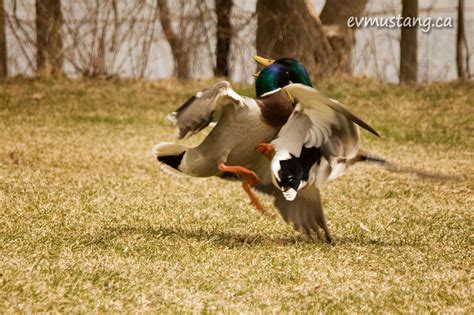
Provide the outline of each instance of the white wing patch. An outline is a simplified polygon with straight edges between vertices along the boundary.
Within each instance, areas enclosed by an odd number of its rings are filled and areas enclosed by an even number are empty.
[[[278,181],[281,181],[279,174],[279,172],[281,169],[280,161],[285,160],[291,159],[291,157],[290,153],[286,150],[282,149],[283,150],[278,150],[272,160],[271,165],[271,169],[274,176]]]

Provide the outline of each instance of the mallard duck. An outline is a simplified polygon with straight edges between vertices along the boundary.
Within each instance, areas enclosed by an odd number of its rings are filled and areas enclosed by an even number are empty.
[[[241,96],[233,90],[230,83],[226,81],[221,81],[206,89],[199,91],[174,112],[169,115],[169,119],[177,128],[177,139],[187,138],[208,126],[211,121],[217,121],[216,125],[203,142],[195,148],[188,148],[178,144],[170,143],[160,143],[154,147],[154,152],[160,162],[164,163],[179,171],[192,176],[201,177],[216,176],[226,178],[238,176],[242,179],[244,189],[249,196],[253,205],[262,213],[266,213],[249,187],[265,182],[271,182],[269,163],[259,152],[255,150],[258,144],[268,142],[274,139],[280,129],[285,123],[293,111],[294,106],[288,94],[277,89],[292,82],[311,84],[309,76],[303,66],[294,59],[282,59],[265,68],[258,77],[257,99]],[[258,57],[259,62],[268,60]]]
[[[359,153],[359,132],[358,125],[377,135],[376,131],[340,104],[312,88],[309,76],[303,65],[294,59],[286,58],[274,61],[260,57],[254,58],[265,67],[256,78],[257,98],[241,96],[233,90],[229,82],[221,81],[206,89],[199,91],[168,117],[177,128],[177,139],[182,139],[202,130],[212,121],[217,121],[216,125],[201,144],[193,148],[171,143],[160,143],[154,147],[154,153],[159,161],[179,171],[192,176],[202,177],[217,176],[222,178],[237,177],[242,179],[244,189],[259,212],[266,213],[250,187],[275,196],[274,204],[286,222],[293,224],[294,228],[309,234],[313,231],[318,233],[318,226],[324,230],[327,242],[331,241],[320,199],[319,189],[325,180],[340,176],[346,167],[362,157]]]

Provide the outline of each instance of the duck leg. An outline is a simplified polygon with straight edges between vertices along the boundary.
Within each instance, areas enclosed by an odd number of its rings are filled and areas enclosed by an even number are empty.
[[[256,208],[258,212],[265,216],[272,217],[265,209],[260,203],[254,193],[252,192],[251,187],[252,186],[258,185],[261,181],[256,173],[244,167],[240,166],[228,166],[223,163],[218,163],[218,169],[223,172],[230,172],[242,177],[243,182],[242,187],[249,197],[252,205]]]
[[[274,151],[273,145],[270,143],[261,143],[257,145],[256,150],[256,151],[262,153],[260,154],[264,154],[270,161],[273,157]]]

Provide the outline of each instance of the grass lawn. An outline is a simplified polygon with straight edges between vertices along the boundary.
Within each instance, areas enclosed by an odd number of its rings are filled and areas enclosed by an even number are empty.
[[[458,176],[456,180],[441,182],[413,178],[407,175],[390,173],[368,165],[356,165],[341,178],[329,183],[322,191],[329,227],[335,241],[333,245],[311,240],[294,231],[279,218],[273,221],[256,214],[239,184],[219,180],[171,176],[163,172],[149,151],[159,141],[173,141],[174,132],[164,117],[209,81],[190,82],[88,81],[12,79],[0,87],[0,313],[54,311],[67,312],[208,311],[257,312],[317,311],[324,312],[474,312],[473,251],[473,161],[474,83],[449,83],[408,86],[400,86],[359,79],[324,81],[317,84],[320,89],[348,105],[382,134],[382,140],[363,132],[363,148],[402,165]],[[236,86],[239,92],[252,95],[252,87]],[[202,134],[185,141],[189,144],[201,142]],[[274,212],[269,198],[263,198],[263,203]]]

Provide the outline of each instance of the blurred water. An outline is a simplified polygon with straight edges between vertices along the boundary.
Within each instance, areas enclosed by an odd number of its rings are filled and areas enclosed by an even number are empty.
[[[428,33],[419,31],[418,43],[419,81],[441,81],[457,79],[455,59],[457,0],[419,0],[420,17],[451,17],[453,21],[453,28],[433,29]],[[377,78],[390,82],[398,82],[399,52],[399,44],[400,30],[383,28],[362,28],[356,30],[356,44],[353,57],[354,74]],[[237,28],[231,51],[231,80],[252,83],[253,79],[252,75],[256,67],[251,57],[255,52],[256,18],[250,19],[248,23],[238,23],[237,19],[242,19],[243,14],[250,16],[255,10],[256,0],[235,0],[234,17]],[[7,26],[7,35],[9,54],[10,73],[31,75],[34,62],[34,0],[19,0],[17,7],[17,15],[24,25],[21,46],[11,30]],[[173,73],[173,60],[169,46],[160,29],[157,21],[158,28],[151,44],[150,57],[143,76],[148,79],[170,78]],[[214,22],[210,19],[208,25],[208,42],[202,46],[196,47],[196,53],[192,61],[192,73],[194,78],[208,78],[213,76]],[[137,73],[137,41],[127,40],[117,54],[116,59],[120,61],[110,65],[111,69],[123,77],[138,77],[142,74]],[[401,12],[400,0],[369,0],[366,16],[398,16]],[[466,31],[470,54],[470,68],[474,69],[474,7],[474,1],[466,1],[465,20]],[[81,16],[83,9],[72,0],[63,0],[63,10],[76,10],[76,16]],[[65,70],[71,76],[79,75],[70,62],[65,62]],[[326,2],[324,0],[312,0],[318,13]],[[7,12],[11,15],[13,8],[13,2],[5,1]],[[207,6],[212,7],[213,0],[206,0]],[[71,38],[65,38],[65,44],[71,42]],[[150,11],[153,6],[153,0],[150,4]]]
[[[453,28],[433,28],[427,33],[418,30],[418,72],[420,81],[443,81],[457,79],[456,60],[457,8],[457,0],[419,0],[419,17],[424,18],[430,17],[434,20],[439,17],[445,18],[450,17],[453,22]],[[354,55],[354,73],[380,78],[390,82],[398,82],[399,62],[399,52],[400,29],[370,28],[371,29],[359,29],[356,33],[356,45]],[[401,13],[401,1],[393,0],[376,1],[371,0],[367,6],[368,16],[396,16]],[[465,1],[465,28],[470,54],[470,69],[474,69],[474,1]],[[390,14],[376,14],[381,12],[387,12]]]

